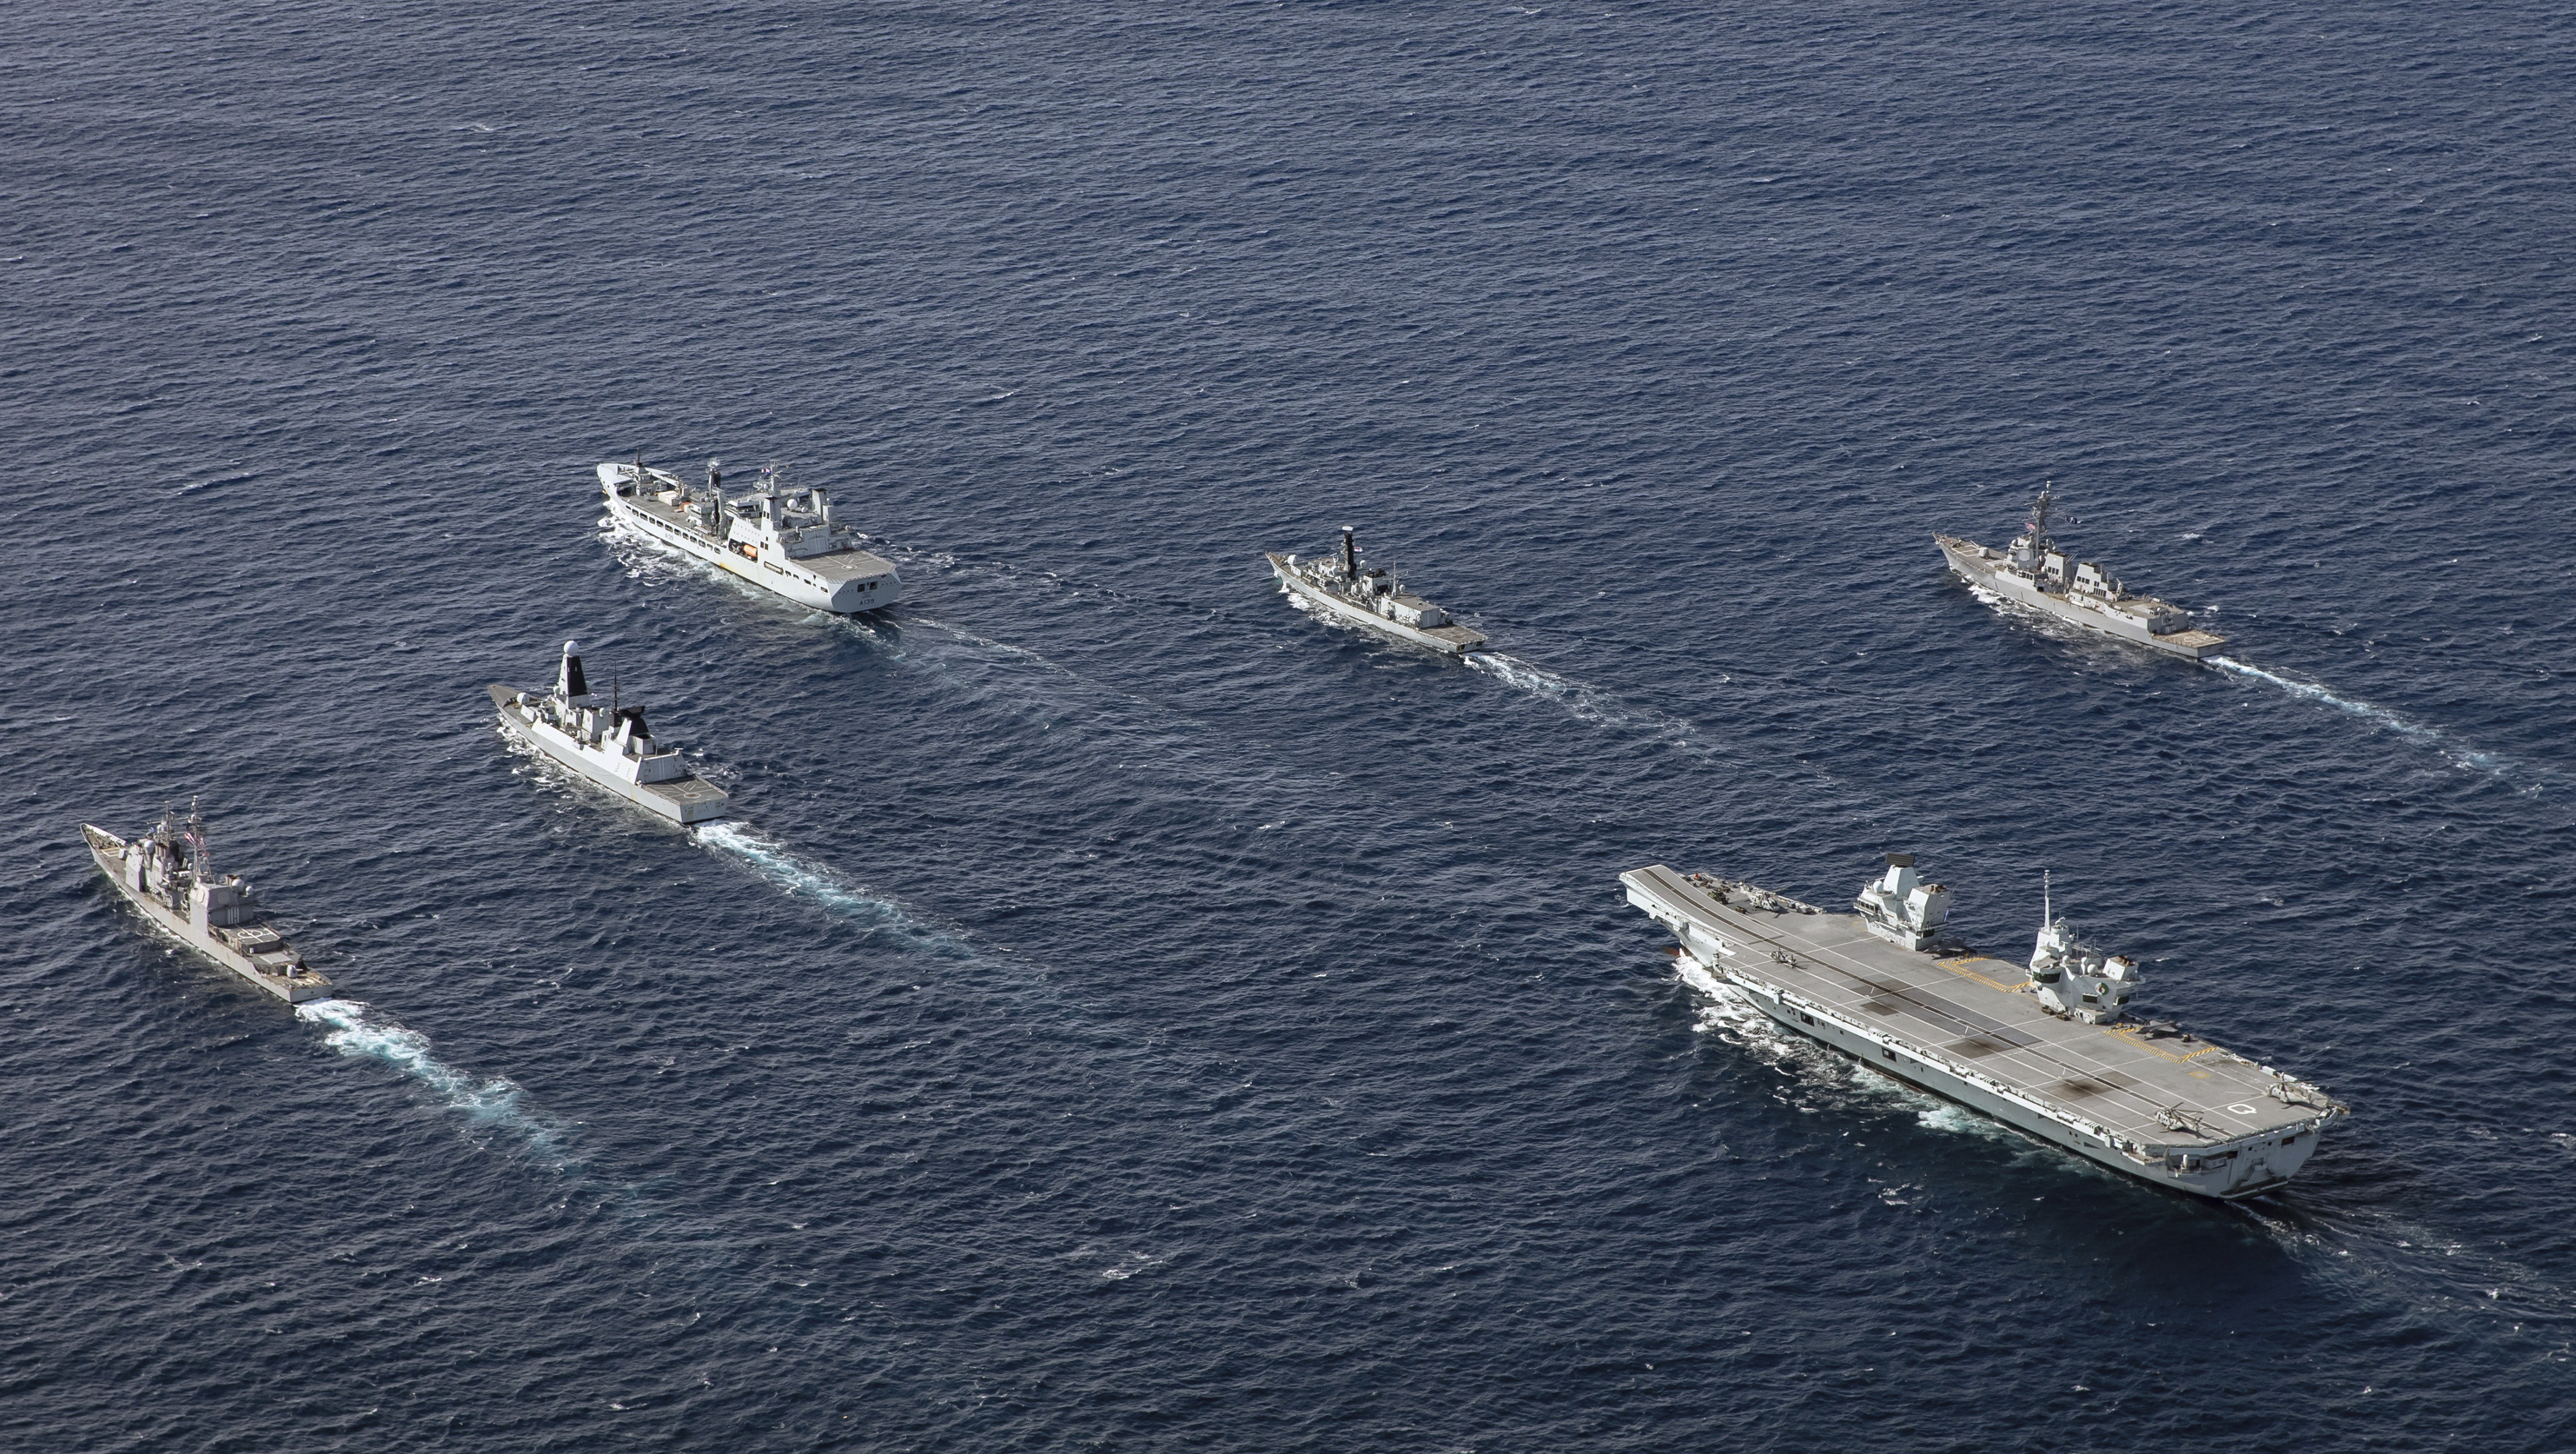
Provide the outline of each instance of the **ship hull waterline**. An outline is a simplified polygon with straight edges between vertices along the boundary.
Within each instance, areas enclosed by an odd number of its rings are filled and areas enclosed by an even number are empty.
[[[1284,593],[1315,608],[1333,623],[1367,630],[1404,643],[1420,646],[1453,658],[1462,658],[1484,648],[1482,638],[1463,644],[1351,606],[1317,590],[1294,574],[1282,556],[1275,553],[1265,556]]]
[[[1990,591],[2000,599],[2097,633],[2197,662],[2226,653],[2226,639],[2196,629],[2159,636],[2140,623],[2118,613],[2074,604],[2041,590],[2012,572],[1996,569],[1975,544],[1940,535],[1934,538],[1953,574],[1973,586]]]
[[[2350,1113],[2317,1088],[2173,1026],[2093,1019],[2042,1005],[2035,980],[2017,966],[1948,944],[1938,951],[1892,943],[1858,914],[1831,914],[1765,890],[1653,865],[1621,875],[1630,902],[1675,935],[1676,966],[1685,985],[1714,998],[1746,997],[1774,1023],[2039,1140],[2151,1186],[2232,1201],[2278,1189],[2303,1168],[2327,1130]]]
[[[1856,1036],[1837,1036],[1830,1021],[1807,1027],[1782,1006],[1776,994],[1767,997],[1758,986],[1723,979],[1779,1029],[1836,1052],[1862,1066],[1912,1088],[1953,1103],[2003,1127],[2057,1149],[2073,1153],[2093,1165],[2118,1173],[2126,1181],[2198,1200],[2228,1202],[2271,1193],[2287,1186],[2298,1167],[2265,1181],[2223,1191],[2210,1191],[2179,1185],[2144,1174],[2117,1153],[2091,1143],[2056,1123],[2017,1116],[2010,1105],[1927,1064],[1910,1062],[1902,1065],[1884,1059],[1884,1049]],[[1721,977],[1687,955],[1674,955],[1684,982],[1703,995],[1718,998]]]
[[[577,773],[582,780],[662,819],[683,827],[724,820],[730,816],[729,798],[719,795],[708,801],[689,801],[654,791],[656,784],[638,784],[610,774],[590,762],[565,735],[544,724],[527,720],[509,704],[514,690],[495,684],[487,689],[497,705],[499,726],[508,735],[541,754],[547,760]]]
[[[729,546],[714,544],[677,525],[652,516],[624,497],[608,492],[603,496],[613,524],[627,537],[714,567],[784,599],[835,615],[869,615],[901,603],[900,588],[865,596],[855,592],[857,582],[845,581],[830,588],[759,557],[746,556]]]
[[[199,936],[191,924],[168,906],[133,891],[124,881],[119,867],[121,859],[110,857],[103,843],[123,845],[125,841],[94,825],[83,824],[84,839],[95,863],[122,901],[142,914],[152,926],[185,949],[271,997],[293,1006],[332,997],[336,992],[327,977],[309,971],[292,977],[269,974],[257,968],[244,956],[222,944]]]

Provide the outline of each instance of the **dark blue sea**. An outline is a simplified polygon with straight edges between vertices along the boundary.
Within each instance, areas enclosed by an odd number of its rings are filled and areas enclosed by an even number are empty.
[[[2561,5],[1427,3],[53,6],[10,0],[0,81],[0,419],[10,501],[0,1118],[0,1446],[12,1451],[1688,1451],[2563,1450],[2576,1446],[2576,511],[2575,28]],[[2356,1111],[2284,1193],[2227,1207],[2134,1185],[1777,1034],[1684,988],[1615,875],[1657,861],[1844,901],[1890,849],[1919,853],[1981,949],[2026,956],[2043,879],[2091,940],[2142,959],[2142,1009],[2328,1087]],[[604,534],[592,465],[637,454],[674,469],[787,461],[902,566],[909,599],[881,621],[832,620]],[[87,861],[80,822],[132,833],[189,800],[346,999],[302,1018],[148,936]],[[738,829],[664,829],[507,747],[484,686],[544,684],[565,638],[735,797]],[[1944,577],[1934,530],[2000,543],[2053,479],[2080,549],[2235,639],[2233,670],[2162,658],[2005,616]],[[1322,550],[1344,522],[1504,653],[1481,671],[1316,623],[1275,594],[1260,553]]]

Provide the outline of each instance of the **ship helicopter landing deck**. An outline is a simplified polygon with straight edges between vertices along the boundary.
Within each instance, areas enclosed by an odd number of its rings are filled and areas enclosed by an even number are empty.
[[[2281,1184],[2314,1147],[2323,1126],[2347,1113],[2321,1091],[2169,1025],[2086,1021],[2043,1007],[2024,968],[1950,944],[1943,953],[1908,950],[1873,934],[1859,915],[1829,914],[1764,891],[1656,865],[1622,874],[1632,901],[1679,935],[1678,961],[1705,991],[1728,980],[1785,1026],[2120,1170],[2207,1195],[2241,1196]]]

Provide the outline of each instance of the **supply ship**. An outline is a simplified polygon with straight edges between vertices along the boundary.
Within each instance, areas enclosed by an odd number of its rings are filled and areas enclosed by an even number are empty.
[[[662,747],[652,738],[641,706],[602,700],[590,690],[576,641],[565,642],[557,682],[549,692],[528,692],[495,683],[487,688],[506,732],[633,804],[681,825],[715,821],[729,816],[729,795],[690,772],[679,750]]]
[[[2085,628],[2197,660],[2220,653],[2227,645],[2226,638],[2194,627],[2188,611],[2154,597],[2133,595],[2095,563],[2076,561],[2048,534],[2055,497],[2044,485],[2020,534],[2001,552],[1964,539],[1935,534],[1935,540],[1953,572],[1973,586],[1982,587],[2000,599],[2043,612]]]
[[[2027,968],[1979,955],[1948,935],[1949,889],[1918,879],[1911,855],[1889,854],[1884,875],[1862,888],[1850,914],[1835,914],[1749,884],[1655,865],[1621,874],[1629,901],[1677,936],[1676,961],[1685,982],[1709,995],[1731,985],[1778,1024],[2088,1160],[2160,1186],[2222,1200],[2258,1195],[2285,1185],[2314,1152],[2323,1131],[2351,1112],[2315,1086],[2179,1030],[2169,1022],[2131,1023],[2125,1006],[2140,981],[2132,961],[2082,946],[2044,900],[2042,926]]]
[[[672,472],[647,467],[639,457],[634,463],[603,462],[595,468],[611,519],[629,534],[711,564],[797,603],[841,614],[873,612],[898,603],[902,585],[893,563],[860,547],[854,527],[835,521],[833,505],[825,488],[789,489],[783,466],[764,466],[755,490],[729,500],[724,493],[721,461],[708,461],[704,486],[694,488]]]
[[[1442,609],[1405,589],[1392,567],[1372,566],[1363,560],[1356,545],[1355,527],[1345,526],[1337,553],[1323,560],[1301,560],[1294,554],[1269,553],[1265,556],[1286,595],[1313,608],[1324,617],[1456,657],[1484,648],[1485,635],[1454,623]]]
[[[332,981],[311,968],[273,925],[239,874],[219,874],[210,864],[204,820],[194,804],[184,821],[168,809],[158,825],[130,841],[92,825],[82,824],[82,832],[94,860],[123,897],[162,930],[204,958],[290,1005],[332,996]]]

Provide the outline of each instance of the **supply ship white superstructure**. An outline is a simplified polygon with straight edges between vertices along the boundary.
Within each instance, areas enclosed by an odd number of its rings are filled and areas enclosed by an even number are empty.
[[[719,820],[729,815],[729,795],[689,771],[681,751],[658,744],[652,737],[641,706],[621,703],[613,693],[606,702],[590,688],[576,642],[565,642],[556,684],[550,691],[530,692],[495,683],[487,688],[505,731],[595,784],[660,817],[685,825]]]
[[[902,586],[894,564],[860,546],[855,528],[835,520],[833,503],[824,487],[790,490],[781,465],[763,467],[756,490],[730,500],[724,495],[721,462],[709,461],[704,486],[693,487],[671,472],[646,467],[640,458],[634,462],[603,462],[595,468],[611,519],[627,533],[706,562],[800,604],[842,614],[878,611],[899,602]]]
[[[1355,543],[1355,527],[1345,526],[1337,553],[1321,560],[1302,560],[1294,554],[1269,553],[1265,556],[1286,595],[1314,609],[1324,619],[1356,626],[1455,657],[1483,649],[1486,636],[1452,621],[1445,611],[1406,589],[1391,567],[1371,565],[1362,559]]]
[[[333,988],[276,929],[239,874],[221,874],[210,865],[204,820],[193,805],[185,820],[168,810],[158,825],[130,841],[88,823],[81,828],[94,861],[124,898],[161,930],[197,954],[266,993],[290,1004],[331,997]]]
[[[2044,486],[2021,533],[2001,552],[1968,540],[1936,534],[1934,538],[1954,573],[2004,601],[2037,610],[2079,626],[2197,660],[2222,652],[2227,638],[2194,627],[2189,611],[2153,597],[2134,595],[2096,563],[2075,560],[2048,534],[2054,493]]]
[[[2227,1200],[2283,1186],[2313,1153],[2324,1130],[2350,1112],[2318,1088],[2163,1023],[2130,1023],[2124,1008],[2139,979],[2132,961],[2082,946],[2048,908],[2027,968],[1977,954],[1948,936],[1949,890],[1918,879],[1910,855],[1889,854],[1884,875],[1861,890],[1851,914],[1834,914],[1752,885],[1656,865],[1621,874],[1629,901],[1676,935],[1680,975],[1704,994],[1732,986],[1778,1024],[2101,1165],[2161,1186]]]

